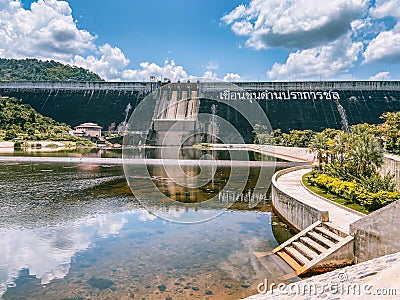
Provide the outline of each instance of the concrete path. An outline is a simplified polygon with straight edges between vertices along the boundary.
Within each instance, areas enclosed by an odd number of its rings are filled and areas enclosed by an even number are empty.
[[[309,148],[289,147],[280,146],[262,145],[251,144],[246,147],[267,155],[271,155],[279,158],[291,161],[300,161],[312,163],[314,161],[315,157],[314,153],[310,152]]]
[[[318,209],[328,211],[329,215],[330,222],[344,231],[344,232],[349,233],[349,225],[354,222],[362,218],[360,214],[353,213],[312,194],[302,185],[301,181],[303,175],[311,171],[311,169],[301,169],[283,175],[277,179],[277,184],[280,190],[292,197]]]
[[[304,162],[311,163],[314,161],[315,155],[314,153],[310,152],[308,148],[291,147],[277,146],[266,145],[252,144],[210,144],[213,150],[219,149],[238,150],[245,150],[243,149],[251,150],[267,155],[293,162]]]

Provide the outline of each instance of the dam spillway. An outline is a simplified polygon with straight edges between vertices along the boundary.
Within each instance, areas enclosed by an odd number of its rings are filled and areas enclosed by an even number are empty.
[[[343,128],[345,118],[348,126],[359,123],[381,123],[380,115],[385,112],[400,111],[400,81],[332,81],[310,82],[243,82],[235,83],[243,92],[239,93],[226,90],[226,84],[217,82],[202,83],[200,88],[194,83],[181,83],[171,83],[163,85],[159,82],[69,82],[0,82],[0,96],[16,97],[35,108],[40,113],[73,126],[89,121],[98,123],[106,130],[113,124],[118,124],[124,121],[138,104],[148,95],[162,86],[160,102],[154,113],[154,120],[170,120],[187,118],[189,109],[191,114],[211,112],[212,103],[207,100],[207,89],[217,89],[220,84],[220,96],[233,101],[257,101],[265,112],[273,129],[279,128],[284,132],[296,129],[301,130],[308,129],[319,131],[328,128]],[[243,122],[238,115],[221,105],[216,113],[239,126]],[[199,101],[180,101],[184,99],[195,99]]]
[[[162,86],[157,92],[158,94],[158,102],[154,110],[153,121],[153,129],[156,134],[156,145],[182,145],[189,137],[195,133],[198,111],[198,101],[199,103],[198,94],[198,84],[189,82],[185,83],[179,82]],[[194,141],[188,143],[192,144]]]

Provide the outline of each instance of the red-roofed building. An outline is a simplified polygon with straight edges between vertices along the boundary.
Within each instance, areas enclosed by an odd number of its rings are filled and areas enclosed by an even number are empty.
[[[96,138],[100,138],[101,137],[101,133],[102,127],[97,124],[89,122],[88,123],[84,123],[74,127],[74,131],[71,133],[74,135],[84,137]]]

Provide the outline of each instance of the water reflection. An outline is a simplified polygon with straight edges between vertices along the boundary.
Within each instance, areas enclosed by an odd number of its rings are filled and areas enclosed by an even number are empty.
[[[269,250],[277,245],[270,230],[266,230],[266,224],[270,223],[270,215],[257,213],[235,212],[226,213],[222,217],[200,225],[188,226],[171,223],[166,223],[141,210],[92,217],[67,224],[49,227],[24,230],[3,232],[5,238],[0,244],[4,254],[1,260],[1,280],[4,299],[53,299],[76,298],[120,299],[133,294],[145,299],[157,299],[169,297],[180,299],[204,297],[206,292],[210,291],[221,299],[229,299],[242,297],[256,293],[256,286],[265,276],[267,271],[252,252]],[[100,285],[105,282],[111,282],[110,288],[104,288]]]
[[[47,284],[56,279],[62,279],[69,273],[72,257],[77,253],[86,250],[93,244],[93,238],[98,237],[105,238],[110,236],[119,234],[127,220],[126,218],[120,215],[99,215],[65,224],[59,224],[54,226],[34,228],[22,228],[18,230],[0,228],[0,251],[1,255],[0,266],[0,294],[4,293],[8,287],[14,287],[20,271],[24,269],[29,270],[29,275],[34,276],[39,279],[41,284]]]
[[[248,202],[248,208],[256,207],[259,201],[264,201],[275,169],[274,159],[266,156],[257,156],[253,152],[229,150],[222,151],[200,150],[193,148],[169,147],[168,148],[152,149],[157,158],[166,163],[157,165],[147,164],[140,165],[125,163],[124,168],[128,183],[133,193],[141,204],[161,218],[171,221],[186,223],[202,222],[219,215],[220,211],[229,208],[237,202]],[[261,165],[257,168],[251,168],[249,162],[250,158],[265,161],[272,161],[267,165]],[[136,148],[125,148],[123,152],[123,159],[129,159],[134,157]],[[190,160],[198,162],[198,165],[182,163]],[[226,166],[221,166],[216,162],[227,161]],[[196,211],[195,216],[191,211],[192,209]],[[177,214],[177,210],[185,212]],[[172,160],[176,163],[167,163]]]
[[[272,221],[268,202],[261,201],[260,205],[248,211],[248,203],[239,201],[236,207],[247,211],[220,211],[217,207],[202,212],[212,214],[216,212],[222,216],[211,221],[190,226],[167,222],[150,214],[138,203],[129,190],[121,167],[80,168],[76,165],[50,164],[5,164],[0,168],[0,187],[2,194],[0,209],[0,292],[4,299],[87,299],[118,299],[129,298],[164,299],[170,296],[174,299],[203,298],[207,295],[211,299],[235,299],[256,293],[257,284],[263,280],[270,267],[260,262],[253,253],[259,251],[269,251],[277,245],[271,226]],[[200,189],[188,199],[198,201],[212,193],[213,183],[216,190],[230,170],[219,167],[215,182],[210,184],[210,190]],[[193,209],[174,209],[169,212],[177,215],[190,214],[194,216],[200,212]],[[156,183],[165,184],[162,171],[153,169],[152,178]],[[165,189],[177,198],[187,194],[180,189],[166,185]],[[283,227],[274,231],[289,235],[288,230]],[[141,189],[141,178],[136,176],[137,189]],[[237,199],[238,195],[233,192],[224,196]],[[247,184],[250,188],[253,184],[251,176]],[[279,278],[279,269],[273,275]],[[256,177],[257,168],[251,171]]]

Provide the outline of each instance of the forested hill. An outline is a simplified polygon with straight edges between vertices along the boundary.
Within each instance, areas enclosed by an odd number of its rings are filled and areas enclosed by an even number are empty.
[[[12,59],[6,59],[0,58],[0,81],[104,81],[100,76],[86,69],[74,66],[66,65],[53,61],[43,61],[35,59],[24,59],[20,60]]]
[[[68,125],[58,122],[42,115],[26,104],[22,104],[20,99],[4,97],[0,97],[0,140],[10,140],[14,138],[20,138],[26,140],[72,140],[75,138],[68,134],[71,129]]]

